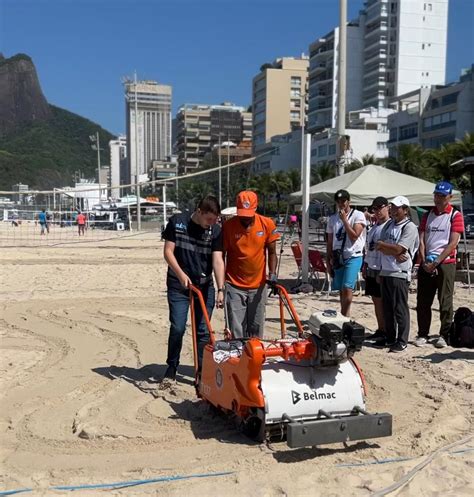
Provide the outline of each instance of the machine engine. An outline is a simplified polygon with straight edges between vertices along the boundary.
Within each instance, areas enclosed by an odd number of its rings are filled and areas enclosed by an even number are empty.
[[[346,360],[354,355],[354,353],[361,350],[365,332],[364,327],[333,310],[325,310],[325,311],[314,313],[309,320],[309,327],[312,334],[312,338],[316,345],[317,356],[313,358],[313,366],[332,366]]]

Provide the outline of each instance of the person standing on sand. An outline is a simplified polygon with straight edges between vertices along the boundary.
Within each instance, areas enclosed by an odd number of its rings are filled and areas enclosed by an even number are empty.
[[[79,212],[76,218],[76,219],[78,226],[78,234],[80,237],[81,233],[84,237],[85,236],[85,232],[86,216],[81,212]]]
[[[167,282],[167,296],[169,308],[170,328],[168,342],[167,369],[163,378],[175,380],[178,369],[190,302],[190,285],[198,287],[202,293],[210,319],[215,302],[218,308],[223,308],[224,296],[224,266],[221,228],[217,223],[220,212],[219,201],[213,196],[209,195],[201,200],[193,213],[174,214],[169,220],[163,233],[164,244],[164,257],[168,265]],[[193,294],[195,305],[195,317],[197,326],[198,374],[201,367],[203,351],[209,340],[209,334],[197,296]],[[213,271],[218,288],[216,298],[212,275]]]

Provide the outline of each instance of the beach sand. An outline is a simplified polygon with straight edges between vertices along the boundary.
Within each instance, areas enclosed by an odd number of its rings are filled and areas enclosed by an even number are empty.
[[[168,311],[165,288],[166,265],[162,256],[163,245],[154,233],[141,236],[50,247],[3,248],[0,263],[0,397],[0,490],[33,488],[31,495],[71,495],[65,490],[50,490],[51,486],[100,484],[165,477],[207,474],[204,478],[176,480],[111,490],[86,489],[75,493],[82,496],[111,495],[212,496],[367,496],[397,481],[436,450],[472,435],[474,350],[410,346],[404,354],[390,354],[385,350],[366,347],[357,356],[368,384],[367,409],[372,412],[390,412],[393,416],[393,437],[290,451],[285,443],[255,444],[237,431],[233,423],[194,396],[192,342],[187,332],[177,383],[165,389],[156,380],[164,373],[168,331]],[[439,453],[393,496],[474,496],[473,470],[474,442],[472,438],[446,452]],[[295,295],[294,303],[303,321],[315,311],[338,307],[338,298],[315,295]],[[357,296],[353,306],[353,318],[371,330],[376,329],[373,307],[368,297]],[[277,336],[278,301],[269,300],[267,336]],[[296,267],[287,247],[282,258],[281,277],[288,281],[295,277]],[[460,285],[456,287],[455,307],[472,304],[472,296]],[[220,334],[223,327],[223,311],[214,312],[213,325]],[[413,293],[410,297],[412,325],[411,339],[417,335]],[[383,464],[367,464],[397,458],[412,458]],[[432,329],[435,335],[439,322],[436,310]],[[212,476],[220,472],[231,472],[223,476]]]

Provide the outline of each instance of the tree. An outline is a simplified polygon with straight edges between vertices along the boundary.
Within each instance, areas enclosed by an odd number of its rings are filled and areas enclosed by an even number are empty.
[[[350,164],[346,169],[346,173],[360,168],[369,165],[383,165],[384,161],[375,157],[373,154],[366,154],[359,159],[352,160]]]
[[[424,179],[430,180],[434,176],[427,160],[427,155],[425,150],[418,144],[405,144],[399,146],[397,157],[389,157],[387,161],[387,168],[409,175],[418,177]]]
[[[335,165],[328,163],[324,163],[319,165],[314,169],[312,169],[311,174],[311,184],[317,184],[323,182],[327,180],[335,177],[336,173],[335,169]]]

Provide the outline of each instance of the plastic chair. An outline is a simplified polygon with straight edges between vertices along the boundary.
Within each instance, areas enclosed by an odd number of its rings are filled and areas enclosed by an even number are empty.
[[[301,282],[302,276],[302,245],[301,241],[294,241],[291,245],[291,249],[293,253],[298,269],[298,274],[296,284],[297,286]],[[315,277],[315,271],[309,259],[308,276],[308,282],[311,283]]]
[[[327,284],[328,294],[331,290],[331,283],[327,269],[326,263],[322,255],[318,250],[314,249],[310,249],[308,253],[309,261],[316,278],[319,282],[320,276],[318,275],[322,272],[324,279],[322,287],[320,291],[323,292]]]
[[[291,243],[291,248],[296,264],[297,264],[298,272],[296,284],[298,285],[301,280],[302,276],[302,245],[300,241],[295,241]]]

